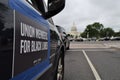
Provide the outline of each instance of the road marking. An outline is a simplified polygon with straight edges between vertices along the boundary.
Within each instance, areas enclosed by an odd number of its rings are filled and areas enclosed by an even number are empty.
[[[98,50],[88,50],[86,49],[85,51],[117,51],[114,49],[108,49],[102,50],[104,49]],[[78,50],[72,49],[74,50],[67,50],[67,52],[70,51],[82,51],[84,50]]]
[[[83,53],[88,62],[89,65],[96,79],[97,80],[101,80],[101,79],[97,71],[93,65],[89,58],[84,50],[82,50]]]

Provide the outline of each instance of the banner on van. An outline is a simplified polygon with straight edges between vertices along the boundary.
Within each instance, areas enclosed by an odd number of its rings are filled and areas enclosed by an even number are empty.
[[[48,28],[41,24],[36,22],[36,21],[31,19],[16,12],[15,17],[15,46],[14,63],[14,75],[16,75],[32,67],[37,64],[42,62],[43,61],[47,59],[48,55]]]

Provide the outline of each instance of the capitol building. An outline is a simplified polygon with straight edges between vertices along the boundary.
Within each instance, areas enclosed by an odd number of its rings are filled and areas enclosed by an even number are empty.
[[[72,35],[74,39],[75,39],[75,38],[80,36],[80,32],[78,32],[77,28],[74,22],[69,33],[68,31],[68,34]]]

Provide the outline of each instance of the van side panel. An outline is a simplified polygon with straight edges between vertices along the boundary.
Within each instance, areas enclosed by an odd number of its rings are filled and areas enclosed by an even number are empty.
[[[13,10],[10,9],[8,5],[8,0],[0,0],[0,80],[7,80],[11,78],[12,74],[12,67],[13,51],[13,30],[14,32],[13,23]]]
[[[35,80],[39,79],[46,80],[53,80],[53,76],[54,77],[57,59],[56,59],[58,55],[58,50],[55,49],[58,47],[58,35],[54,29],[51,31],[49,22],[42,17],[41,14],[27,3],[27,0],[0,0],[0,80]],[[49,41],[54,41],[53,43]],[[51,35],[50,34],[50,30],[51,32]]]
[[[49,48],[50,40],[50,35],[48,22],[33,8],[28,4],[26,0],[9,0],[9,3],[11,7],[14,11],[14,16],[15,16],[14,20],[15,28],[15,35],[14,42],[15,40],[14,50],[13,57],[14,55],[13,64],[13,74],[12,72],[13,77],[12,80],[23,80],[21,79],[29,80],[33,79],[34,80],[43,75],[44,75],[45,72],[52,67],[52,63],[51,65],[49,59],[50,52]]]
[[[27,4],[26,4],[25,0],[1,0],[0,3],[0,76],[0,80],[9,80],[7,79],[16,80],[33,80],[37,79],[43,75],[47,71],[52,67],[52,62],[51,64],[49,60],[50,54],[50,34],[49,25],[47,21],[37,12]]]
[[[15,53],[14,58],[15,56],[14,63],[14,74],[15,76],[22,72],[23,72],[28,69],[36,66],[44,61],[46,61],[48,57],[48,31],[47,27],[45,27],[42,25],[36,22],[30,18],[27,17],[17,12],[15,12]],[[32,72],[26,73],[27,75],[31,73],[33,74],[34,71],[30,71]],[[49,64],[47,64],[43,67],[40,68],[42,69],[48,65]],[[45,62],[47,63],[49,62]]]

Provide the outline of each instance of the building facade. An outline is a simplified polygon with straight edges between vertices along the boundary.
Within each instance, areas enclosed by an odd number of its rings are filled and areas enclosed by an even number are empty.
[[[74,39],[79,37],[80,36],[80,32],[78,32],[77,28],[74,22],[71,28],[71,30],[68,34],[72,35]]]

